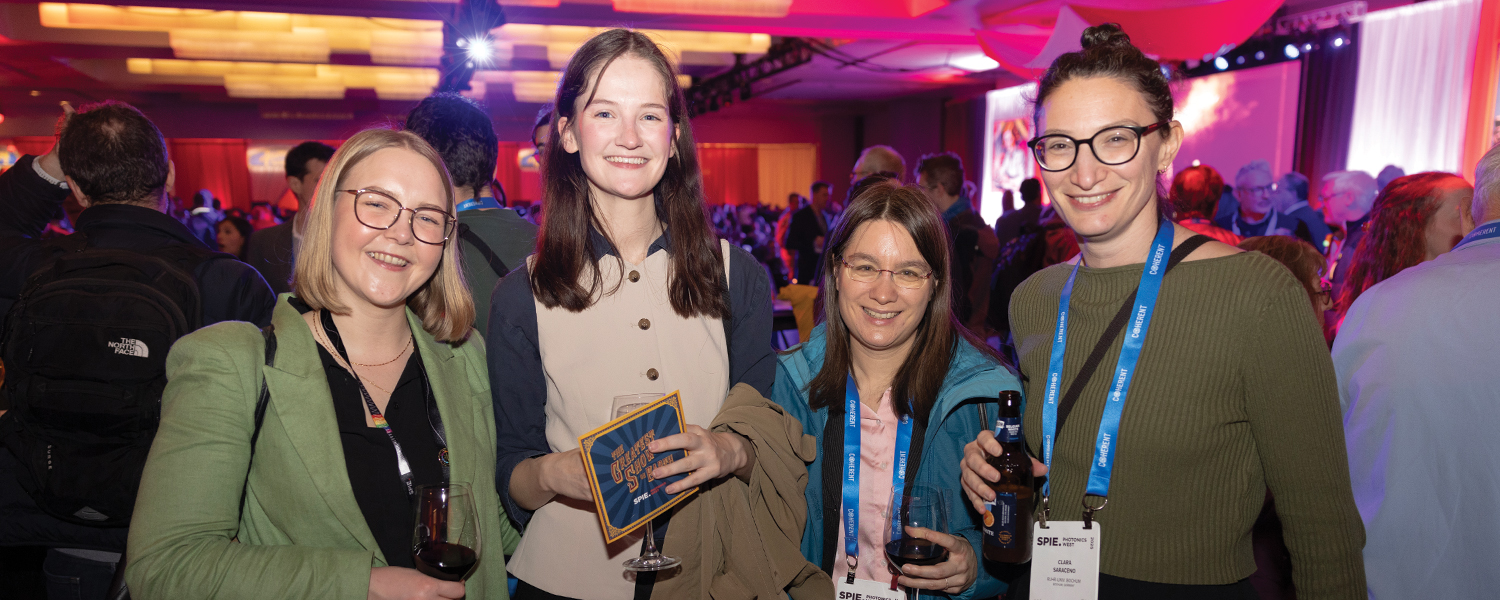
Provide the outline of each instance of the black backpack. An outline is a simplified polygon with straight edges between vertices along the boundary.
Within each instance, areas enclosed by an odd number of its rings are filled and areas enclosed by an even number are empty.
[[[1029,277],[1042,269],[1045,261],[1047,228],[1037,223],[1027,223],[1022,225],[1017,235],[1004,243],[1000,250],[991,279],[989,299],[990,305],[986,320],[1002,336],[1010,331],[1008,309],[1010,300],[1016,288]]]
[[[0,421],[0,439],[25,468],[19,481],[41,509],[58,519],[84,525],[119,527],[129,524],[143,467],[158,425],[168,350],[177,339],[200,327],[202,310],[198,286],[192,274],[200,264],[223,254],[184,244],[143,251],[90,247],[81,232],[48,243],[56,258],[31,274],[21,296],[7,315],[0,350],[7,371],[3,390],[12,408]]]

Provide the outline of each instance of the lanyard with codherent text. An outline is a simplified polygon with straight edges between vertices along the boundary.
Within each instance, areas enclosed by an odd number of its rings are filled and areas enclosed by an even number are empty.
[[[457,207],[455,212],[460,212],[475,209],[493,209],[502,208],[498,200],[492,197],[479,197],[463,201]]]
[[[1477,227],[1466,236],[1455,246],[1454,250],[1457,250],[1465,246],[1477,241],[1500,237],[1500,221],[1492,221]]]
[[[853,583],[858,557],[858,545],[859,495],[861,444],[860,402],[857,386],[851,374],[846,381],[846,397],[844,450],[845,476],[843,482],[843,504],[844,538],[848,569],[848,583]],[[900,417],[895,448],[896,455],[892,470],[892,492],[904,490],[912,432],[911,415]],[[899,519],[892,519],[893,539],[900,538]],[[898,510],[893,506],[889,510]]]
[[[1085,522],[1091,520],[1092,513],[1104,507],[1093,507],[1088,504],[1087,496],[1097,496],[1107,500],[1115,448],[1124,405],[1161,287],[1173,241],[1174,227],[1165,219],[1160,224],[1142,273],[1130,323],[1127,328],[1100,424],[1084,500]],[[1058,402],[1067,338],[1070,301],[1078,270],[1076,263],[1061,293],[1058,312],[1058,323],[1051,350],[1043,413],[1043,461],[1050,467],[1052,461],[1058,414]],[[1044,487],[1044,506],[1050,491],[1050,480]]]

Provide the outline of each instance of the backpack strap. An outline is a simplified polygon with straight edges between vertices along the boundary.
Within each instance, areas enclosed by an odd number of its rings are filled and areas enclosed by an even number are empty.
[[[465,223],[458,223],[458,231],[461,239],[476,248],[497,275],[502,278],[508,274],[509,269],[498,255]]]
[[[262,427],[270,398],[270,394],[263,373],[259,395],[254,413],[254,426],[252,435],[250,439],[250,459],[252,464],[256,446]],[[274,333],[274,325],[268,325],[260,330],[265,343],[264,360],[265,367],[273,366],[277,348],[277,340]],[[240,503],[240,512],[243,516],[243,508],[247,497],[249,470],[247,465],[246,479],[242,488]]]

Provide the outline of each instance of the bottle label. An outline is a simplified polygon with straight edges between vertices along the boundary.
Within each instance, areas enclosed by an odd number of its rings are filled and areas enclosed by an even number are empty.
[[[984,544],[1003,549],[1010,549],[1018,547],[1018,543],[1029,543],[1029,540],[1019,540],[1017,528],[1018,523],[1017,500],[1016,493],[996,493],[996,499],[986,503],[987,514],[983,518],[983,528]]]
[[[1017,417],[1003,418],[998,418],[995,430],[997,441],[1003,444],[1013,442],[1018,443],[1022,443],[1021,426],[1021,418]]]

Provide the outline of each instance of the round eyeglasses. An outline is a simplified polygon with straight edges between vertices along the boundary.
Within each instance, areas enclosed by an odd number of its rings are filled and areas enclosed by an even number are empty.
[[[1065,171],[1074,165],[1081,145],[1088,145],[1095,158],[1101,163],[1112,167],[1130,162],[1139,152],[1142,137],[1168,125],[1171,121],[1163,121],[1147,126],[1116,126],[1103,129],[1090,138],[1081,140],[1062,134],[1046,135],[1031,139],[1028,144],[1042,169],[1051,172]]]
[[[851,262],[840,260],[851,280],[862,283],[870,283],[876,281],[882,273],[891,273],[893,281],[897,286],[908,289],[919,289],[932,277],[933,273],[929,271],[924,272],[913,268],[903,268],[894,270],[880,269],[874,264],[862,261]]]
[[[355,216],[360,223],[373,229],[387,230],[397,224],[403,211],[412,212],[410,220],[413,236],[419,241],[433,245],[441,245],[447,241],[456,223],[456,218],[450,214],[439,209],[427,207],[412,209],[406,208],[397,200],[386,192],[368,189],[336,190],[355,196]]]

